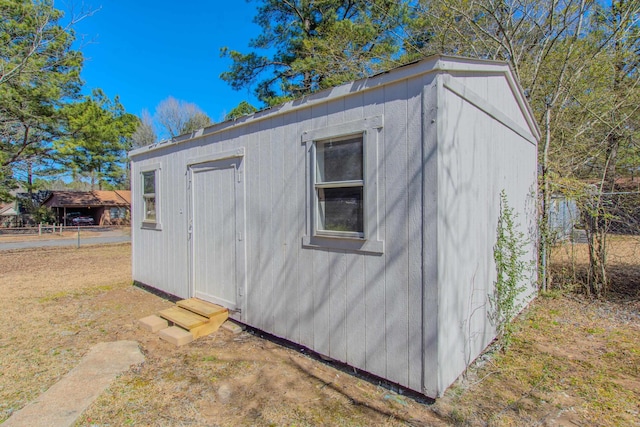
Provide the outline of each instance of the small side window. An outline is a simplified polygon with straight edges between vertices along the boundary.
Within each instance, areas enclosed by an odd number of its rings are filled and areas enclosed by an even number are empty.
[[[156,170],[142,172],[143,190],[143,206],[144,212],[143,221],[153,223],[157,222],[156,204]]]
[[[363,216],[364,202],[363,157],[363,135],[359,134],[343,138],[317,141],[315,148],[315,163],[316,173],[314,185],[316,196],[316,215],[315,234],[339,237],[364,238],[364,220]]]
[[[384,254],[384,241],[379,237],[380,223],[378,215],[378,173],[379,169],[378,150],[378,141],[382,136],[383,116],[371,116],[322,128],[303,130],[301,138],[306,154],[306,168],[305,233],[302,237],[302,244],[304,248],[332,249],[372,254]]]

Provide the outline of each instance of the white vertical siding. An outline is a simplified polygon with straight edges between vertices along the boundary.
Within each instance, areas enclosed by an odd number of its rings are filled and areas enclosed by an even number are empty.
[[[306,205],[305,201],[310,184],[308,180],[303,178],[309,174],[309,167],[306,160],[306,147],[301,142],[301,137],[296,137],[295,151],[300,154],[296,157],[298,173],[296,177],[297,203],[295,209],[298,227],[296,239],[292,246],[299,253],[298,276],[299,289],[298,287],[299,308],[297,321],[299,325],[300,343],[310,348],[314,348],[314,324],[315,320],[314,313],[315,281],[314,274],[316,267],[314,263],[314,251],[308,250],[300,250],[301,240],[305,228],[307,212],[303,216],[302,211]],[[297,118],[297,126],[292,126],[292,134],[296,136],[301,135],[305,129],[309,129],[312,115],[311,109],[303,109],[295,114]]]
[[[247,308],[242,318],[251,324],[259,323],[263,305],[261,299],[263,283],[260,279],[261,273],[258,267],[260,263],[260,251],[259,240],[260,236],[248,231],[260,227],[264,214],[258,195],[260,191],[259,187],[261,178],[259,173],[260,167],[260,152],[258,147],[260,131],[259,131],[260,123],[254,123],[247,126],[245,138],[238,140],[238,145],[245,145],[246,152],[245,159],[246,163],[245,167],[246,199],[246,217],[247,231],[245,240],[247,255],[247,289],[246,302]]]
[[[363,368],[366,364],[366,314],[365,297],[367,289],[365,266],[366,258],[359,254],[351,253],[345,253],[346,270],[345,287],[345,302],[346,316],[345,321],[346,363]],[[344,108],[343,119],[346,123],[364,118],[364,106],[365,102],[362,93],[344,99]]]
[[[250,283],[258,285],[257,299],[255,303],[260,304],[259,309],[250,311],[256,315],[256,326],[267,331],[273,331],[272,317],[274,312],[273,299],[280,296],[272,295],[273,276],[272,261],[273,252],[277,250],[278,246],[274,245],[273,234],[271,184],[274,170],[271,164],[271,152],[270,148],[271,136],[270,119],[261,121],[256,150],[258,154],[258,162],[257,171],[248,171],[248,173],[256,173],[259,179],[256,191],[253,196],[257,201],[257,209],[256,222],[253,227],[249,229],[249,233],[255,240],[257,255],[255,259],[249,258],[250,271],[254,271],[253,267],[255,264],[255,275]],[[254,211],[249,211],[253,217]]]
[[[504,74],[500,73],[501,74],[476,76],[464,75],[456,75],[455,79],[471,90],[479,95],[495,108],[499,110],[524,129],[528,129],[529,126],[511,89],[507,83]]]
[[[335,250],[329,252],[329,269],[328,273],[329,277],[329,326],[328,330],[329,340],[329,350],[328,355],[337,360],[346,361],[347,346],[346,337],[347,318],[346,291],[348,286],[346,272],[346,252]],[[326,113],[326,123],[344,123],[344,109],[345,111],[344,99],[341,98],[328,103]]]
[[[333,252],[322,250],[312,250],[312,263],[313,269],[312,280],[313,308],[310,314],[313,319],[314,330],[313,349],[323,354],[330,355],[330,340],[331,336],[330,325],[331,317],[330,306],[331,299],[330,288],[330,272]],[[328,124],[327,116],[328,112],[327,104],[322,104],[311,107],[311,119],[306,129],[313,129],[326,128]],[[309,181],[307,178],[299,177],[304,180]]]
[[[277,245],[272,257],[273,265],[273,274],[272,278],[274,299],[273,324],[273,330],[276,335],[285,336],[287,332],[288,301],[291,297],[287,290],[285,260],[288,255],[284,220],[286,212],[287,200],[291,191],[287,191],[284,178],[289,163],[285,159],[285,147],[294,145],[284,140],[284,117],[278,115],[272,119],[271,156],[271,166],[273,174],[270,196],[272,200],[272,210],[271,215],[273,223],[273,245]]]
[[[286,302],[283,315],[286,326],[283,335],[288,337],[295,342],[300,342],[300,333],[301,303],[304,290],[300,272],[304,275],[305,270],[300,268],[301,256],[298,246],[300,245],[300,235],[304,232],[305,220],[298,207],[305,205],[304,193],[305,187],[305,181],[297,178],[305,175],[305,146],[300,144],[297,120],[297,114],[289,114],[284,117],[282,138],[283,174],[282,191],[285,196],[283,206],[283,224],[285,236],[284,259],[284,286],[282,296]]]
[[[536,167],[536,147],[509,128],[467,100],[441,86],[439,93],[439,107],[442,111],[440,124],[442,136],[438,146],[438,272],[439,294],[438,319],[438,340],[440,384],[447,387],[464,369],[493,339],[495,332],[487,316],[488,305],[487,296],[491,293],[496,274],[493,258],[497,224],[500,212],[500,192],[505,189],[509,203],[525,222],[529,220],[525,205],[527,198],[535,199]],[[491,105],[489,93],[509,91],[505,79],[499,86],[497,80],[476,77],[477,81],[473,81],[474,91],[477,95],[484,94],[487,107]],[[465,84],[472,84],[472,77],[465,77]]]
[[[365,370],[372,373],[386,378],[387,355],[386,336],[387,315],[385,307],[386,295],[385,288],[387,251],[379,256],[364,256],[365,270],[365,292],[364,296],[365,314]],[[386,235],[386,223],[384,215],[386,204],[385,183],[384,179],[387,169],[387,165],[384,157],[385,147],[390,139],[390,135],[385,127],[379,132],[377,141],[378,165],[377,175],[371,170],[366,171],[365,180],[370,182],[377,177],[379,181],[378,208],[381,219],[378,225],[378,236],[380,240],[387,242]],[[375,90],[364,93],[364,117],[372,117],[378,115],[385,115],[384,90]]]
[[[433,61],[398,71],[400,78],[384,75],[367,82],[336,88],[336,97],[320,93],[282,108],[216,127],[213,133],[147,152],[137,151],[133,157],[133,267],[134,279],[181,297],[191,297],[186,168],[190,159],[244,147],[245,233],[243,238],[246,261],[246,286],[242,311],[232,314],[236,319],[412,389],[435,396],[459,374],[459,366],[488,342],[492,332],[481,317],[469,319],[468,312],[484,298],[492,278],[492,253],[497,197],[508,176],[519,173],[519,156],[533,158],[535,176],[535,147],[518,139],[458,96],[440,91],[442,110],[437,109],[435,74],[423,72],[413,76],[408,70],[434,65]],[[382,254],[303,246],[301,241],[306,232],[307,198],[312,193],[303,132],[381,116],[383,127],[368,129],[376,138],[367,138],[366,150],[377,158],[375,168],[365,168],[364,185],[377,184],[377,222],[369,224],[374,237],[385,244]],[[153,163],[161,164],[159,202],[162,230],[140,229],[141,216],[139,170]],[[508,89],[488,78],[486,84],[466,79],[478,94],[498,103],[492,92]],[[533,177],[530,172],[507,189],[519,192]],[[520,209],[525,198],[514,195],[513,203]],[[468,340],[468,326],[480,332]],[[525,126],[526,120],[516,117],[511,120]],[[443,113],[451,116],[436,120]]]
[[[407,185],[408,133],[407,123],[408,117],[408,95],[407,81],[403,81],[385,87],[385,145],[383,153],[383,160],[386,166],[386,172],[382,180],[386,197],[385,222],[389,238],[385,242],[386,269],[385,274],[385,300],[386,328],[385,333],[387,356],[386,377],[397,383],[406,383],[408,371],[406,353],[408,349],[408,326],[407,322],[408,290],[408,205],[409,198]]]

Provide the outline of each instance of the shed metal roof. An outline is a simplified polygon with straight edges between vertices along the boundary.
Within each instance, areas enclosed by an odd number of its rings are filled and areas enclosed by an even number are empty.
[[[370,90],[402,80],[421,75],[438,72],[448,73],[455,72],[483,74],[503,74],[506,78],[516,101],[524,116],[528,126],[528,130],[535,141],[539,141],[541,133],[531,108],[526,101],[526,97],[510,66],[507,62],[437,54],[421,60],[409,63],[375,75],[316,92],[291,101],[264,109],[248,115],[214,124],[205,128],[167,140],[132,150],[129,154],[130,158],[152,151],[164,149],[168,146],[174,146],[184,142],[214,134],[236,127],[263,120],[271,117],[332,100],[345,97],[356,93]]]

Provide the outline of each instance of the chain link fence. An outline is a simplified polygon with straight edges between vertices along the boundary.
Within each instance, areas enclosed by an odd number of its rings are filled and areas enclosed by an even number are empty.
[[[617,191],[619,192],[603,193],[592,197],[600,197],[601,214],[590,221],[598,221],[597,227],[603,231],[605,258],[604,266],[606,273],[605,297],[640,300],[640,191]],[[553,248],[550,261],[551,287],[569,287],[578,290],[587,290],[589,286],[591,264],[590,260],[594,255],[589,243],[587,210],[577,201],[556,195],[552,200],[550,219],[550,226]]]

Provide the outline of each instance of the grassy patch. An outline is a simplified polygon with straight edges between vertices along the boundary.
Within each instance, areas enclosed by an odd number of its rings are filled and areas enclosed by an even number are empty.
[[[444,412],[452,423],[478,425],[488,421],[490,425],[515,425],[534,424],[550,419],[564,417],[579,425],[633,425],[639,413],[640,392],[638,367],[640,363],[640,329],[637,322],[633,328],[615,318],[607,319],[599,315],[604,311],[611,312],[621,308],[608,302],[595,302],[557,295],[552,298],[539,299],[525,318],[519,320],[519,327],[509,351],[496,354],[490,363],[471,370],[471,374],[466,381],[462,381],[435,405],[445,407]]]
[[[38,303],[46,303],[60,301],[58,300],[69,298],[78,298],[88,296],[92,296],[110,291],[120,287],[130,286],[126,283],[96,286],[89,286],[83,289],[56,292],[38,299]]]

